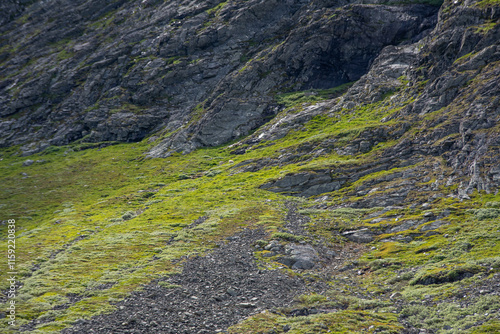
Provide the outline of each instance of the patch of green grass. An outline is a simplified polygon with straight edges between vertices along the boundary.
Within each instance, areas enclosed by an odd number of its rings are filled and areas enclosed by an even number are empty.
[[[302,236],[297,236],[289,233],[283,232],[279,232],[272,234],[271,238],[272,237],[274,239],[279,239],[292,242],[299,242],[304,240],[305,238]]]
[[[225,1],[220,3],[214,7],[207,10],[206,12],[210,15],[217,15],[222,9],[223,8],[228,4],[228,1]]]
[[[240,155],[229,154],[234,148],[229,145],[198,150],[186,155],[175,154],[165,159],[144,159],[144,155],[152,146],[147,141],[82,150],[82,143],[61,147],[52,147],[30,158],[46,160],[24,168],[18,147],[0,149],[0,200],[3,217],[18,220],[18,270],[24,286],[19,297],[19,322],[24,325],[34,319],[54,320],[36,326],[42,333],[56,333],[80,318],[114,310],[114,304],[141,286],[178,271],[177,261],[180,257],[206,253],[220,241],[245,227],[265,229],[271,238],[297,242],[307,239],[279,231],[285,219],[285,202],[292,198],[259,189],[260,185],[289,173],[314,172],[319,169],[335,171],[372,164],[385,155],[383,150],[396,144],[398,140],[381,143],[366,153],[343,157],[335,151],[379,127],[394,132],[402,126],[399,120],[388,118],[413,101],[411,97],[401,103],[387,95],[382,101],[317,116],[276,141],[260,143]],[[361,209],[345,207],[355,200],[351,192],[356,188],[412,168],[430,169],[436,162],[447,172],[445,164],[437,158],[430,158],[416,165],[373,172],[322,199],[293,199],[300,208],[300,213],[309,216],[308,232],[337,247],[354,251],[375,248],[355,254],[361,258],[338,265],[354,267],[334,276],[347,277],[329,282],[333,291],[302,296],[296,301],[303,306],[324,307],[332,312],[304,317],[288,317],[284,314],[260,313],[231,328],[231,333],[284,332],[284,326],[290,326],[289,333],[356,332],[401,332],[397,311],[389,297],[392,292],[400,292],[402,299],[419,302],[424,294],[439,301],[500,269],[499,222],[497,218],[500,195],[475,193],[466,201],[446,197],[433,199],[431,212],[437,215],[447,209],[446,223],[432,234],[421,233],[420,228],[396,233],[387,233],[388,228],[410,220],[421,221],[425,212],[418,208],[404,207],[382,212],[382,208]],[[459,314],[460,329],[470,325],[469,319],[475,322],[490,320],[484,314],[496,307],[495,301],[478,297],[464,310],[458,310],[449,303],[438,307],[446,316],[412,305],[403,314],[411,323],[434,329],[446,325]],[[285,152],[305,152],[304,157],[280,166],[270,165],[252,172],[235,172],[237,164],[278,158]],[[334,97],[341,92],[334,91],[299,92],[282,95],[284,105],[299,109],[301,104]],[[381,235],[368,247],[354,246],[341,235],[342,231],[361,227],[372,228]],[[333,142],[331,151],[315,157],[307,152],[320,149],[326,140]],[[72,293],[83,298],[66,309],[54,310],[54,306],[62,305],[70,299]],[[362,298],[354,297],[353,284],[357,283],[371,295]],[[427,116],[429,123],[448,111],[443,109]],[[399,221],[394,218],[370,225],[374,217],[384,218],[402,216]],[[4,270],[0,275],[0,292],[7,288]],[[192,223],[202,215],[209,218],[193,228]],[[427,187],[439,177],[431,172],[430,181],[420,184]],[[112,283],[110,288],[96,292],[95,286]],[[483,328],[495,328],[495,322],[486,322]],[[200,105],[197,111],[201,116],[205,111],[205,105]],[[6,247],[3,228],[0,247]],[[427,278],[435,279],[428,285],[421,284]],[[452,187],[439,189],[448,195]],[[328,209],[318,209],[318,203],[327,205]],[[418,129],[411,129],[408,135],[416,135]],[[383,187],[393,185],[388,181],[383,181]],[[282,266],[268,263],[274,270]],[[159,286],[172,287],[160,280]],[[468,271],[472,277],[459,277]],[[5,319],[0,319],[0,326],[5,326]],[[268,241],[256,242],[263,247]]]
[[[476,3],[475,6],[484,8],[486,7],[490,7],[499,6],[500,4],[500,0],[483,0],[481,1]]]
[[[476,33],[485,34],[487,33],[494,28],[499,23],[495,22],[489,22],[475,27],[475,31]],[[498,2],[497,3],[498,5]]]
[[[398,324],[396,315],[388,313],[372,313],[364,311],[351,311],[347,310],[324,314],[320,314],[308,316],[288,317],[266,312],[253,316],[236,325],[229,328],[228,332],[232,334],[277,333],[303,334],[308,333],[355,333],[366,332],[370,327],[370,331],[382,333],[399,333],[403,327]]]
[[[424,327],[441,333],[450,333],[469,332],[468,329],[472,327],[485,318],[484,314],[498,311],[500,307],[500,301],[492,295],[488,295],[478,297],[476,302],[466,307],[462,307],[458,304],[452,303],[445,303],[439,304],[434,307],[430,307],[423,305],[413,305],[403,307],[402,314],[404,318],[412,323],[416,324],[420,327]],[[486,328],[498,328],[498,324],[493,321],[472,333],[483,333]]]
[[[471,333],[473,334],[481,334],[496,333],[500,333],[500,321],[496,320],[491,320],[481,325],[480,328],[476,329]]]
[[[472,212],[476,217],[479,220],[493,219],[499,217],[500,215],[500,209],[490,207],[490,208],[471,209],[470,212]]]
[[[82,317],[87,317],[114,309],[108,300],[118,301],[139,286],[174,270],[171,261],[185,255],[204,251],[214,246],[213,241],[232,234],[243,227],[259,222],[263,215],[277,222],[281,220],[282,211],[268,204],[265,200],[276,200],[278,195],[257,189],[255,185],[265,181],[271,175],[277,175],[277,171],[247,175],[228,176],[225,170],[230,164],[220,169],[220,173],[209,178],[191,178],[179,180],[177,176],[180,170],[187,175],[196,175],[212,168],[214,161],[229,160],[229,154],[223,149],[200,150],[188,156],[145,160],[141,157],[148,144],[135,143],[78,151],[70,147],[56,147],[31,158],[36,160],[42,158],[47,162],[23,167],[22,162],[27,159],[16,155],[16,148],[2,149],[0,166],[3,187],[0,191],[2,210],[6,219],[15,218],[18,224],[18,271],[24,285],[22,298],[19,302],[19,324],[24,324],[47,313],[54,304],[63,303],[69,293],[81,295],[84,299],[59,312],[55,321],[43,325],[46,332],[61,328]],[[110,282],[117,282],[111,288],[102,291],[97,295],[86,292],[88,286]],[[181,229],[205,214],[211,218],[193,230]],[[5,272],[2,270],[0,288],[6,288]],[[61,253],[51,260],[50,254],[61,248]],[[42,267],[32,273],[31,268],[38,263]],[[173,235],[175,241],[169,245],[165,244]],[[1,239],[0,247],[6,247],[6,239]],[[26,172],[29,176],[23,179],[20,172]],[[150,193],[158,200],[152,203]],[[50,301],[43,296],[54,296]]]
[[[63,50],[59,52],[57,56],[57,60],[59,60],[59,61],[71,58],[74,56],[74,53],[69,51],[65,49],[63,49]]]
[[[426,272],[423,272],[418,275],[409,283],[413,285],[419,284],[424,285],[436,284],[440,284],[448,282],[454,282],[465,278],[470,277],[480,272],[486,270],[482,267],[477,265],[465,265],[463,266],[458,266],[450,269],[446,268],[444,269],[440,268],[432,269]]]
[[[139,114],[142,112],[142,108],[139,106],[129,103],[125,103],[120,106],[120,107],[112,109],[109,111],[110,113],[111,114],[123,112],[131,112],[135,114]]]
[[[469,59],[477,53],[471,52],[469,53],[464,55],[458,58],[454,61],[454,64],[458,64],[463,63],[467,60]]]
[[[328,89],[319,90],[315,90],[301,91],[281,94],[276,96],[276,100],[278,104],[282,104],[287,108],[300,104],[305,103],[313,103],[336,97],[343,93],[355,83],[351,82],[345,84]]]

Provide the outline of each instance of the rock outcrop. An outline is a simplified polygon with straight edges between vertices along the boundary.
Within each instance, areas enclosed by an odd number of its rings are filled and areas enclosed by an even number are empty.
[[[0,30],[0,146],[22,145],[27,155],[53,145],[64,145],[72,142],[137,141],[153,133],[157,133],[158,146],[149,153],[155,157],[165,156],[175,151],[188,152],[198,147],[219,145],[248,134],[274,117],[280,109],[274,98],[275,92],[316,88],[330,88],[340,84],[357,80],[368,71],[370,65],[385,46],[413,42],[426,35],[435,24],[437,7],[429,5],[379,5],[326,1],[167,1],[116,1],[111,3],[99,1],[37,1],[7,2],[0,8],[5,14]]]
[[[292,195],[309,196],[338,190],[342,185],[349,186],[365,175],[423,163],[434,157],[444,157],[445,165],[429,163],[406,172],[397,171],[356,187],[356,192],[349,195],[364,196],[352,206],[367,207],[391,205],[404,202],[410,192],[436,191],[440,187],[460,186],[455,195],[460,198],[465,198],[475,190],[490,192],[499,187],[495,164],[498,159],[498,145],[500,138],[497,128],[500,115],[499,85],[500,31],[498,24],[500,13],[494,8],[475,3],[467,5],[446,2],[441,9],[437,26],[427,37],[413,44],[386,47],[375,60],[368,73],[355,83],[345,95],[329,104],[317,104],[294,114],[284,114],[262,128],[249,138],[235,145],[250,150],[266,140],[281,138],[291,131],[300,130],[313,116],[326,115],[333,117],[353,113],[361,106],[379,103],[374,110],[394,110],[382,121],[388,124],[363,131],[348,143],[336,144],[340,138],[329,138],[313,145],[304,151],[298,149],[293,161],[298,161],[307,154],[327,154],[335,149],[337,154],[357,156],[369,152],[378,143],[396,139],[396,144],[389,147],[370,162],[352,166],[344,165],[325,174],[322,170],[286,175],[281,179],[265,184],[261,188]],[[373,191],[373,195],[368,194],[375,184],[399,181],[400,186],[385,194]],[[428,172],[439,171],[438,180],[430,187],[416,187],[415,182],[427,182]],[[328,175],[337,175],[331,179]]]

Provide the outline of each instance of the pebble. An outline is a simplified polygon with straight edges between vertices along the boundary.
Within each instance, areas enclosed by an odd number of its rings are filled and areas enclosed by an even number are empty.
[[[255,304],[249,303],[241,303],[237,304],[237,306],[245,308],[255,308],[256,306]]]

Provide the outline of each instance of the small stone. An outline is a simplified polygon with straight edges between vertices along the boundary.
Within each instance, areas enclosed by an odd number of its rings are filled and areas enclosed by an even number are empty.
[[[249,303],[240,303],[236,305],[243,308],[255,308],[256,306],[255,304]]]
[[[327,251],[326,254],[331,257],[336,257],[337,255],[338,254],[334,251]]]
[[[34,162],[33,160],[29,159],[27,160],[25,160],[22,165],[25,166],[29,166],[33,164]]]
[[[230,295],[233,296],[233,297],[238,295],[238,292],[232,288],[228,288],[226,292]]]

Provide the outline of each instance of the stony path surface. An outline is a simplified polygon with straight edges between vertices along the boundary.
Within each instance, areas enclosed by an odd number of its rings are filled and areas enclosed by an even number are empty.
[[[169,277],[168,282],[181,286],[176,288],[166,288],[154,283],[147,286],[141,291],[134,293],[128,298],[118,304],[118,310],[110,314],[95,317],[90,320],[82,320],[69,329],[64,330],[63,334],[78,333],[209,333],[222,332],[229,327],[252,314],[268,309],[287,306],[292,302],[294,297],[305,292],[309,289],[301,278],[288,276],[279,270],[259,270],[253,256],[252,245],[256,240],[264,238],[266,233],[256,230],[247,230],[230,238],[213,252],[205,256],[190,259],[185,263],[182,273]],[[322,289],[317,284],[310,289]]]

